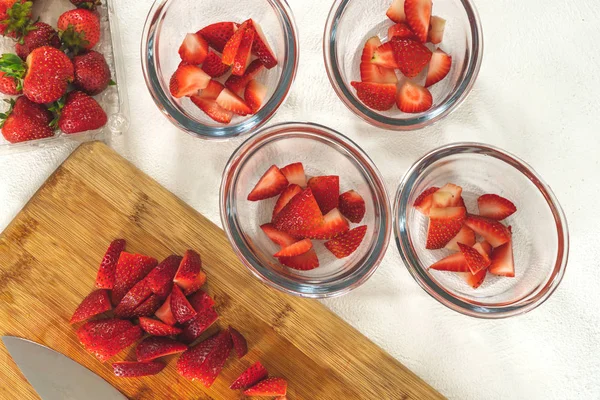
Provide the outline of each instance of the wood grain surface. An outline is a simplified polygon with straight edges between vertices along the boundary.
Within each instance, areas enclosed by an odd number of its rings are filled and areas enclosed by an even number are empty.
[[[443,397],[402,365],[318,302],[286,295],[265,286],[252,276],[234,255],[223,231],[103,144],[95,142],[82,145],[44,184],[0,237],[0,334],[28,338],[65,354],[103,377],[131,399],[242,399],[245,395],[228,389],[229,384],[251,363],[260,360],[272,374],[289,379],[289,400],[396,399],[430,399]],[[177,375],[174,367],[177,356],[165,357],[168,365],[159,375],[137,379],[115,378],[110,363],[102,364],[80,347],[69,318],[80,301],[92,290],[99,262],[109,242],[118,236],[127,239],[127,250],[150,255],[160,260],[171,254],[182,254],[188,247],[200,251],[208,278],[205,290],[215,298],[220,319],[206,335],[231,324],[245,335],[251,350],[242,360],[231,358],[210,390]],[[0,399],[35,399],[39,398],[24,378],[0,341]],[[110,361],[132,357],[133,346]]]

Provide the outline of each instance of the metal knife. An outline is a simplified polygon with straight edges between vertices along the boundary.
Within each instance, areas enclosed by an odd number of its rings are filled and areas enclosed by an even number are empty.
[[[30,383],[43,400],[128,400],[120,392],[103,379],[88,369],[62,354],[37,343],[25,339],[9,336],[2,336],[2,341],[15,362]]]

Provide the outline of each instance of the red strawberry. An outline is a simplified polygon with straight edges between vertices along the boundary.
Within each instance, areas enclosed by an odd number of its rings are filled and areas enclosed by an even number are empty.
[[[386,13],[389,19],[393,21],[398,23],[402,22],[406,20],[406,18],[404,10],[404,6],[405,0],[393,0],[393,1]]]
[[[277,60],[273,51],[269,45],[267,40],[259,24],[252,20],[249,20],[251,26],[255,32],[255,36],[252,48],[253,53],[260,61],[266,68],[271,69],[277,65]]]
[[[223,52],[226,43],[230,40],[237,28],[236,24],[232,22],[219,22],[207,26],[198,31],[206,40],[211,47],[220,52]]]
[[[70,134],[99,129],[107,123],[108,119],[106,114],[102,108],[95,99],[80,91],[73,91],[68,94],[64,105],[59,112],[60,116],[58,120],[58,127],[65,133]]]
[[[400,89],[397,96],[397,105],[400,110],[407,113],[420,113],[429,110],[432,106],[433,102],[433,98],[429,90],[408,80],[407,80]]]
[[[215,304],[215,302],[208,294],[201,290],[198,290],[188,298],[188,300],[196,312],[200,313],[203,310],[212,308]]]
[[[349,220],[354,223],[360,223],[364,217],[366,210],[365,202],[363,198],[355,190],[351,190],[344,193],[339,196],[339,211]]]
[[[126,241],[123,239],[117,239],[111,242],[100,264],[97,275],[95,284],[97,288],[110,289],[114,288],[116,266],[121,252],[125,250]]]
[[[191,319],[185,326],[182,332],[177,339],[185,343],[190,343],[197,339],[204,332],[215,322],[216,322],[219,316],[214,309],[211,307],[198,310],[196,316]]]
[[[171,305],[171,294],[166,299],[162,306],[155,312],[155,316],[163,322],[168,325],[173,325],[177,322],[174,317],[172,313],[170,303]]]
[[[232,66],[232,74],[235,75],[240,76],[244,75],[246,69],[250,63],[251,59],[251,51],[255,33],[253,29],[249,28],[244,28],[243,34],[234,59]]]
[[[308,182],[308,187],[310,187],[322,213],[326,214],[330,211],[338,206],[339,196],[339,176],[320,176],[311,178]]]
[[[140,326],[143,330],[151,335],[156,336],[167,336],[176,335],[181,333],[181,329],[164,323],[160,321],[151,318],[145,317],[139,317]]]
[[[449,207],[447,208],[431,208],[429,215],[430,219],[428,228],[426,248],[429,249],[442,249],[453,238],[458,234],[466,217],[466,211],[464,207]]]
[[[338,237],[325,243],[325,247],[338,258],[344,258],[349,256],[355,252],[363,240],[367,230],[367,226],[363,225],[353,229]]]
[[[492,274],[507,277],[515,277],[515,272],[514,261],[512,245],[512,241],[508,241],[508,242],[496,248],[492,251],[491,262],[489,268],[489,272]]]
[[[432,6],[432,0],[406,0],[404,7],[407,22],[413,32],[414,32],[421,42],[426,42],[427,39],[430,22]]]
[[[273,256],[276,257],[291,257],[300,255],[305,253],[312,249],[313,247],[312,243],[310,239],[305,239],[294,243],[282,249]]]
[[[115,315],[124,318],[130,318],[134,316],[134,311],[144,303],[152,294],[152,292],[145,280],[141,280],[132,287],[120,301],[115,309]],[[159,303],[156,308],[160,307],[160,301]],[[114,297],[114,290],[113,295]]]
[[[302,236],[307,232],[322,225],[324,220],[321,212],[313,194],[311,189],[307,188],[293,198],[273,219],[273,223],[276,229],[288,233],[293,236]]]
[[[381,46],[381,41],[376,35],[367,41],[363,49],[360,66],[361,81],[364,82],[387,83],[397,83],[397,78],[395,72],[391,69],[381,67],[371,62],[375,50]]]
[[[458,242],[458,246],[462,254],[463,254],[471,272],[474,275],[481,271],[489,266],[491,261],[486,253],[482,251],[481,252],[474,248],[468,246]]]
[[[177,70],[175,71],[170,80],[169,88],[171,95],[177,98],[194,95],[199,91],[206,88],[211,80],[210,76],[203,71],[199,66],[183,64],[178,66]]]
[[[35,22],[32,26],[27,28],[28,32],[23,36],[21,40],[15,44],[15,49],[16,53],[21,59],[25,60],[30,53],[35,49],[44,46],[49,46],[59,49],[61,44],[57,31],[49,25],[43,22]]]
[[[492,247],[488,242],[484,241],[480,242],[479,242],[472,246],[476,249],[476,250],[482,254],[485,253],[489,258],[492,254],[493,249]]]
[[[164,299],[170,294],[172,288],[173,280],[181,262],[182,256],[172,255],[166,258],[144,278],[148,287],[152,292]]]
[[[225,85],[228,88],[233,92],[240,95],[247,85],[249,81],[253,79],[261,72],[265,69],[264,65],[258,60],[254,60],[247,68],[243,76],[230,75],[230,77],[226,80]]]
[[[103,55],[102,54],[92,50],[82,55],[75,56],[73,59],[75,80],[74,78],[73,84],[80,89],[90,95],[97,95],[107,88],[111,81],[111,73],[108,65]]]
[[[298,194],[302,192],[302,190],[299,185],[294,184],[290,184],[281,194],[277,201],[275,206],[273,210],[272,217],[273,218],[288,204],[290,200]]]
[[[495,248],[507,243],[511,238],[511,234],[505,226],[499,222],[488,218],[473,215],[469,215],[465,222],[466,225],[482,237]]]
[[[273,224],[269,223],[267,224],[261,225],[261,228],[265,234],[269,237],[269,239],[283,248],[288,246],[296,242],[296,239],[290,235],[284,232],[277,230]]]
[[[100,39],[100,23],[99,16],[94,12],[84,9],[76,9],[67,11],[60,16],[57,23],[57,27],[60,33],[60,36],[64,46],[71,50],[76,54],[79,50],[84,49],[88,50],[94,47]]]
[[[216,100],[218,96],[225,87],[219,82],[213,79],[211,79],[206,88],[205,88],[197,95],[194,97],[198,97],[211,100]]]
[[[40,124],[46,125],[50,124],[52,119],[52,115],[45,106],[40,104],[34,103],[29,100],[26,97],[22,96],[15,101],[14,106],[12,113],[19,116],[24,116]]]
[[[338,209],[333,209],[323,217],[323,223],[317,227],[305,232],[305,236],[311,239],[327,240],[332,239],[348,231],[349,227],[348,221],[344,217]]]
[[[469,273],[471,272],[461,274],[463,278],[471,287],[475,289],[479,287],[483,282],[487,274],[487,269],[485,268],[476,273],[476,274]]]
[[[0,71],[0,93],[11,95],[18,95],[22,93],[22,89],[18,80],[13,76],[8,75],[4,72]]]
[[[175,318],[178,323],[184,323],[188,321],[196,315],[196,312],[191,305],[179,287],[180,286],[174,285],[171,294],[171,310]]]
[[[92,317],[93,316],[103,313],[112,309],[107,290],[99,289],[89,294],[80,304],[75,311],[70,321],[71,324],[83,321]]]
[[[429,87],[442,80],[447,76],[451,68],[452,62],[452,57],[444,52],[440,48],[434,51],[430,62],[425,84],[425,87]]]
[[[229,331],[225,330],[208,339],[206,342],[211,341],[203,347],[203,343],[188,350],[182,354],[177,363],[177,369],[179,373],[187,379],[198,380],[207,388],[209,388],[221,371],[228,357],[232,347],[231,337]]]
[[[158,362],[151,362],[153,361],[145,362],[120,361],[113,363],[113,371],[115,376],[124,378],[128,378],[148,376],[155,375],[159,373],[165,366],[165,364]]]
[[[388,40],[394,37],[397,37],[401,39],[416,39],[415,35],[406,23],[400,22],[388,28]]]
[[[25,35],[31,22],[32,6],[33,5],[31,1],[21,0],[2,0],[0,3],[0,34],[16,39]]]
[[[148,337],[141,342],[136,348],[136,359],[141,362],[150,361],[160,357],[183,352],[187,350],[188,346],[169,338],[161,337]]]
[[[479,214],[483,217],[490,218],[496,220],[502,220],[508,217],[517,211],[516,207],[510,200],[494,194],[486,194],[478,197],[478,202]]]
[[[132,317],[147,317],[153,315],[158,309],[161,305],[164,298],[156,295],[152,294],[141,304],[132,312]]]
[[[307,187],[307,182],[303,164],[299,162],[293,163],[286,166],[281,169],[281,171],[287,179],[290,184],[295,184],[303,188]]]
[[[222,62],[227,65],[231,65],[235,62],[235,57],[237,53],[243,38],[245,32],[248,27],[248,20],[241,25],[237,29],[230,38],[225,45],[222,51]]]
[[[232,120],[233,116],[233,112],[227,110],[217,104],[216,100],[207,99],[193,94],[190,98],[193,103],[212,119],[217,122],[228,124]]]
[[[428,216],[433,202],[433,194],[438,191],[439,187],[430,187],[419,195],[415,201],[413,205],[416,209],[424,215]]]
[[[287,389],[287,381],[283,378],[275,377],[271,377],[259,382],[259,383],[244,391],[244,394],[250,396],[277,396],[286,395]]]
[[[461,229],[455,237],[449,242],[445,246],[446,249],[457,251],[461,251],[458,245],[458,242],[468,246],[475,246],[476,242],[475,234],[473,230],[466,226],[462,226]]]
[[[202,364],[218,342],[224,340],[221,332],[214,335],[192,347],[188,348],[178,359],[176,367],[178,373],[187,379],[192,380],[196,380],[198,375],[200,374],[200,368]]]
[[[11,100],[11,107],[7,113],[0,115],[4,120],[2,123],[2,135],[9,143],[16,143],[31,140],[40,139],[53,136],[55,131],[49,126],[52,116],[43,105],[34,103],[23,96],[17,99],[16,102]]]
[[[448,183],[439,189],[439,192],[448,193],[451,195],[448,206],[453,207],[465,206],[461,199],[462,191],[462,187],[451,183]]]
[[[198,33],[188,33],[180,46],[178,52],[182,61],[188,64],[195,65],[202,64],[208,55],[208,42]]]
[[[357,97],[368,107],[376,110],[383,111],[389,110],[394,104],[395,100],[396,88],[396,84],[389,84],[366,82],[356,82],[354,81],[350,83],[357,91]]]
[[[430,21],[430,25],[428,35],[428,40],[433,44],[438,44],[442,42],[444,34],[445,28],[446,20],[440,17],[436,16],[432,16]]]
[[[382,44],[374,50],[371,60],[371,63],[378,66],[389,69],[396,69],[400,67],[394,53],[394,49],[391,42],[387,42]]]
[[[464,256],[460,251],[451,255],[440,260],[429,267],[431,269],[442,271],[462,272],[471,273]]]
[[[199,289],[206,281],[206,275],[202,270],[202,263],[200,255],[196,252],[192,250],[187,250],[184,255],[173,281],[184,290],[185,295],[189,295]]]
[[[85,349],[97,357],[100,361],[104,362],[124,349],[130,346],[142,337],[142,329],[138,326],[134,326],[130,321],[115,319],[89,321],[77,330],[78,338]]]
[[[38,103],[51,103],[61,98],[66,92],[68,84],[74,80],[74,68],[70,59],[61,51],[49,46],[42,46],[32,51],[26,61],[28,68],[23,80],[23,93],[32,101]]]
[[[290,268],[297,270],[305,271],[314,269],[319,267],[319,261],[314,248],[301,255],[292,257],[281,257],[278,259],[280,263]]]
[[[219,95],[216,100],[217,104],[223,108],[236,114],[242,116],[244,116],[252,113],[252,109],[245,103],[243,99],[228,89],[224,89]]]
[[[288,185],[288,181],[278,168],[274,165],[269,168],[259,180],[253,189],[249,194],[247,198],[250,201],[257,201],[262,200],[276,196],[282,193]]]
[[[254,385],[268,376],[268,372],[264,366],[258,361],[257,361],[248,368],[231,384],[229,388],[233,390],[241,389],[245,389]]]
[[[248,350],[247,342],[243,335],[238,331],[230,326],[229,327],[229,333],[230,331],[232,341],[237,357],[240,358],[247,354]]]
[[[222,63],[221,58],[218,54],[210,50],[201,68],[209,75],[213,78],[219,77],[223,75],[228,71],[230,67]]]
[[[423,44],[417,41],[409,39],[402,39],[398,37],[394,37],[388,42],[392,45],[393,54],[399,69],[405,76],[410,78],[415,77],[428,65],[432,57],[432,52]]]
[[[122,251],[119,257],[115,271],[115,284],[111,296],[113,304],[118,304],[128,291],[138,282],[148,274],[158,263],[156,259],[142,255],[129,253]]]
[[[451,193],[439,190],[432,195],[432,203],[431,207],[434,208],[441,208],[450,207],[453,201],[453,196]]]
[[[244,99],[246,103],[251,109],[253,114],[257,113],[263,104],[264,99],[266,98],[267,92],[267,87],[262,84],[256,80],[251,80],[247,85],[244,94]]]

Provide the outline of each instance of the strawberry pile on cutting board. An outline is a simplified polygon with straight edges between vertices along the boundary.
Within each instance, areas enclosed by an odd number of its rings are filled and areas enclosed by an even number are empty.
[[[387,42],[382,43],[377,35],[368,39],[363,49],[360,65],[361,82],[355,81],[350,83],[356,90],[357,96],[367,107],[380,111],[391,110],[395,104],[401,111],[408,113],[419,113],[429,110],[433,104],[433,97],[428,88],[444,79],[448,74],[452,65],[452,57],[437,46],[443,41],[446,21],[442,17],[432,16],[432,0],[394,0],[386,14],[396,24],[389,27],[387,34]],[[397,69],[402,75],[400,81],[396,73]]]
[[[481,286],[488,274],[505,277],[515,277],[515,270],[513,254],[512,226],[505,226],[501,221],[513,215],[518,209],[511,201],[496,194],[484,194],[477,199],[479,215],[468,214],[462,195],[462,187],[449,183],[441,188],[432,187],[424,191],[414,202],[414,207],[429,219],[426,243],[426,248],[431,250],[444,248],[456,252],[429,266],[430,269],[459,273],[470,286],[475,289]],[[477,240],[478,235],[482,240]]]
[[[33,2],[21,0],[4,0],[0,6],[0,33],[15,40],[15,53],[5,53],[0,58],[0,93],[19,97],[9,100],[10,109],[0,115],[2,119],[2,135],[8,142],[13,143],[45,138],[53,136],[57,127],[68,135],[101,128],[107,123],[107,114],[92,96],[100,94],[112,83],[110,69],[103,55],[93,49],[101,35],[100,19],[96,9],[98,1],[70,0],[78,8],[67,11],[59,17],[56,29],[48,24],[32,18],[31,11]]]
[[[200,288],[206,283],[207,277],[203,270],[200,254],[188,249],[183,256],[171,255],[160,262],[149,256],[125,252],[126,241],[118,238],[110,244],[100,264],[95,283],[96,288],[80,304],[72,315],[71,324],[86,322],[77,329],[77,336],[84,348],[102,362],[106,362],[123,350],[137,343],[135,350],[136,360],[114,362],[112,366],[116,377],[133,378],[158,374],[166,366],[159,358],[180,353],[176,366],[178,373],[185,378],[196,381],[209,388],[217,378],[233,350],[239,360],[248,353],[248,343],[242,334],[231,326],[192,346],[219,317],[215,309],[215,301]],[[283,400],[287,390],[287,381],[280,377],[269,377],[266,368],[258,360],[229,385],[232,390],[243,390],[249,396],[283,396],[277,398]]]
[[[230,123],[234,115],[244,116],[256,114],[263,105],[267,94],[267,87],[258,80],[260,74],[266,69],[271,69],[277,65],[277,60],[259,24],[251,18],[240,24],[229,22],[220,22],[209,25],[194,33],[187,33],[179,49],[181,62],[170,79],[170,94],[176,98],[189,97],[193,104],[215,121],[224,124]]]
[[[270,240],[282,248],[274,255],[281,264],[296,270],[307,271],[319,267],[319,260],[313,245],[313,240],[323,240],[326,248],[337,258],[346,258],[355,252],[363,241],[367,231],[367,226],[363,225],[350,229],[350,223],[360,223],[364,218],[366,211],[365,201],[359,193],[353,190],[340,194],[340,176],[316,176],[307,180],[303,164],[298,162],[286,166],[280,169],[274,165],[269,168],[259,180],[248,196],[248,201],[259,201],[279,196],[273,210],[271,222],[263,224],[261,228]]]

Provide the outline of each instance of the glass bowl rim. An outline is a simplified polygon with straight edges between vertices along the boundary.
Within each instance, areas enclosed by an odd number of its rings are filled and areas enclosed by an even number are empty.
[[[220,191],[220,214],[223,228],[237,257],[250,271],[255,276],[268,285],[285,293],[307,298],[329,298],[343,295],[362,285],[373,275],[383,259],[391,238],[391,207],[384,181],[377,167],[364,151],[348,137],[326,126],[307,122],[285,122],[263,128],[239,146],[233,153],[226,165],[223,174]],[[233,184],[236,180],[240,165],[252,156],[257,149],[270,142],[292,136],[294,134],[309,138],[320,138],[344,149],[363,170],[370,180],[368,184],[377,195],[378,201],[375,206],[380,215],[380,232],[373,240],[372,250],[361,259],[362,264],[356,268],[352,274],[345,276],[341,282],[333,281],[326,285],[299,283],[280,275],[262,266],[252,252],[245,244],[235,219],[229,211],[229,205],[234,199]]]

